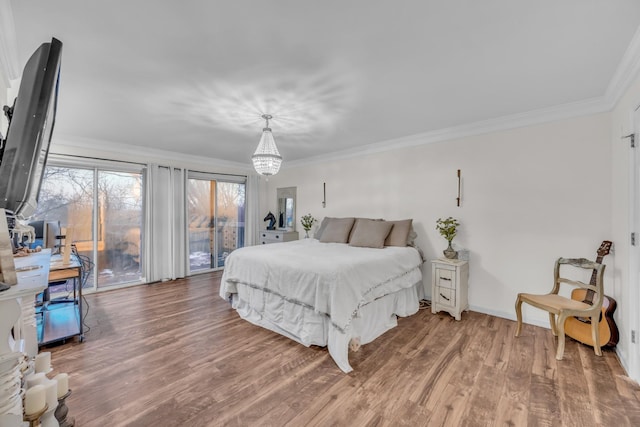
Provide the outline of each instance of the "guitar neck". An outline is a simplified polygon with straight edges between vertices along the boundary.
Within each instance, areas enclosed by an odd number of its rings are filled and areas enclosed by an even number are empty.
[[[593,304],[593,300],[595,293],[593,290],[589,289],[586,294],[585,299],[582,301],[584,302],[591,305]],[[591,278],[589,283],[592,287],[596,285],[597,271],[595,268],[592,273]],[[596,259],[596,263],[601,264],[604,257],[599,255]]]

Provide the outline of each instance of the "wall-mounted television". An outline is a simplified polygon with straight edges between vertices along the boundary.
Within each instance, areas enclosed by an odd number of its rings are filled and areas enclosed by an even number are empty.
[[[34,213],[37,203],[37,199],[47,158],[56,114],[62,46],[59,40],[52,38],[51,42],[44,43],[34,52],[25,65],[22,75],[17,97],[12,107],[4,107],[9,123],[7,136],[0,148],[0,207],[12,212],[19,218],[26,218]]]

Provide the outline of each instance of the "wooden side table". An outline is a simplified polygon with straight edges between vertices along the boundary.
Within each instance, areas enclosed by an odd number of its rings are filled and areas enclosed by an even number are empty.
[[[432,300],[431,305],[433,315],[440,311],[445,311],[454,316],[456,320],[461,320],[461,312],[468,309],[468,262],[466,261],[443,259],[431,260],[432,266]]]

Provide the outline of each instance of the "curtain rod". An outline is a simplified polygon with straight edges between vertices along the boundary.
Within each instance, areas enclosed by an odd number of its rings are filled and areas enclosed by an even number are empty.
[[[117,162],[130,164],[143,166],[147,166],[148,163],[135,162],[131,161],[110,159],[98,157],[85,156],[64,154],[59,153],[51,152],[52,155],[57,156],[69,157],[96,160],[111,162]],[[241,177],[248,178],[248,175],[234,174],[217,172],[203,171],[186,168],[177,168],[199,173],[208,174],[212,174],[237,177]],[[175,168],[177,167],[171,166],[158,164],[159,167],[170,167]]]
[[[77,158],[96,160],[111,162],[118,162],[131,164],[144,166],[148,165],[146,163],[134,162],[130,161],[110,159],[97,157],[85,156],[65,154],[64,154],[52,152],[48,154],[50,155]]]

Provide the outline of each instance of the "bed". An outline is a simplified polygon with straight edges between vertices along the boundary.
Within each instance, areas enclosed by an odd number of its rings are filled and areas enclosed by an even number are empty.
[[[367,344],[397,325],[397,316],[405,317],[416,313],[423,293],[421,269],[422,257],[416,248],[409,246],[362,247],[353,245],[353,236],[343,243],[311,238],[289,242],[241,248],[231,253],[226,260],[219,295],[228,301],[243,319],[288,337],[306,346],[314,345],[325,346],[340,369],[347,373],[352,370],[348,360],[349,344]]]

